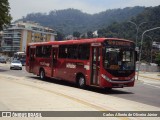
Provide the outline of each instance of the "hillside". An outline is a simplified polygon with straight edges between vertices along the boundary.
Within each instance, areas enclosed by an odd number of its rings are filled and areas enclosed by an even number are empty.
[[[93,15],[81,12],[80,10],[72,9],[59,10],[51,11],[47,14],[43,13],[31,13],[22,19],[20,19],[26,21],[24,20],[34,21],[40,23],[41,25],[48,26],[56,30],[57,31],[64,33],[65,35],[70,34],[71,34],[75,31],[82,33],[89,31],[93,31],[102,27],[107,26],[114,22],[121,22],[131,18],[132,17],[137,15],[142,12],[145,8],[143,7],[135,7],[131,8],[127,7],[129,8],[119,9],[107,10],[103,12],[101,12],[97,14],[93,14]]]
[[[144,11],[128,20],[123,22],[114,22],[108,26],[105,26],[105,28],[101,29],[98,30],[99,36],[100,37],[116,37],[130,39],[134,41],[135,41],[136,35],[136,26],[128,21],[131,21],[137,24],[138,27],[140,25],[138,34],[138,38],[139,42],[141,40],[141,36],[144,31],[155,27],[160,27],[160,20],[159,22],[160,14],[160,6],[156,6],[158,7],[149,7],[144,9]],[[160,42],[160,29],[158,30],[152,31],[147,33],[147,35],[154,37],[154,41]],[[142,23],[144,24],[141,24]]]

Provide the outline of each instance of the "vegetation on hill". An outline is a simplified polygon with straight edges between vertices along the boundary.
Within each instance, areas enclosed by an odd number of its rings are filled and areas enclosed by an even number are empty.
[[[137,26],[130,22],[128,21],[131,21],[133,22],[139,26],[139,31],[137,36],[138,36],[137,42],[137,46],[140,47],[140,43],[142,39],[142,36],[143,32],[149,29],[155,28],[156,27],[160,27],[160,20],[159,22],[160,14],[160,6],[156,6],[158,7],[151,7],[145,8],[145,10],[141,13],[136,16],[132,17],[131,19],[121,23],[115,22],[105,28],[101,29],[98,30],[99,37],[115,37],[128,39],[132,40],[136,42],[136,31],[137,33],[136,27]],[[144,60],[148,62],[155,62],[155,60],[158,50],[152,50],[152,43],[153,41],[160,42],[160,29],[155,29],[157,30],[150,31],[145,33],[144,36],[143,43],[142,60]],[[153,61],[151,61],[151,54],[153,57]]]
[[[136,42],[136,37],[137,35],[137,46],[140,47],[140,43],[142,38],[142,33],[146,30],[151,29],[155,27],[160,27],[160,20],[159,22],[160,14],[160,6],[156,6],[158,7],[131,7],[133,8],[128,7],[123,9],[119,9],[107,10],[93,15],[81,12],[80,10],[72,9],[50,11],[49,14],[41,13],[33,13],[29,14],[21,20],[26,20],[33,21],[37,22],[45,26],[49,26],[57,31],[57,40],[61,40],[67,35],[71,34],[75,37],[80,37],[80,35],[83,39],[87,34],[89,38],[95,37],[92,35],[93,31],[98,30],[98,37],[112,37],[123,38],[132,40]],[[160,42],[160,29],[159,29],[145,33],[144,38],[142,56],[142,60],[149,62],[155,62],[159,59],[159,56],[157,57],[159,50],[153,49],[152,47],[152,43],[153,41]],[[137,29],[136,28],[136,24],[139,29],[138,30],[138,34],[136,35]],[[151,60],[152,57],[152,61]]]
[[[45,26],[48,26],[56,30],[57,31],[62,33],[66,35],[73,34],[73,32],[78,31],[76,32],[84,33],[88,31],[92,31],[96,30],[105,26],[107,26],[116,21],[117,22],[121,22],[126,20],[140,13],[144,10],[144,7],[135,7],[131,8],[127,7],[129,8],[120,9],[106,10],[106,11],[91,15],[91,14],[84,13],[79,10],[73,9],[58,10],[50,11],[48,14],[44,13],[33,13],[29,14],[21,20],[28,21],[34,21],[39,23]]]

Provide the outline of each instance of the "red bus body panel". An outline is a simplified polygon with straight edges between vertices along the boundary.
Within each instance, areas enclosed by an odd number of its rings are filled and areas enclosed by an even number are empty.
[[[58,55],[57,57],[57,61],[54,63],[51,62],[53,61],[52,57],[48,58],[41,58],[34,56],[34,61],[32,64],[35,66],[32,66],[32,71],[30,67],[31,65],[30,56],[30,52],[28,48],[27,51],[28,55],[26,55],[26,71],[29,72],[30,72],[36,75],[39,75],[39,72],[41,68],[43,68],[45,72],[46,77],[62,79],[67,81],[76,83],[76,77],[78,73],[80,73],[84,75],[86,80],[86,85],[90,86],[91,84],[91,74],[92,54],[90,49],[90,59],[88,60],[67,59],[58,58]],[[133,72],[130,76],[126,77],[120,77],[122,76],[116,77],[115,77],[109,73],[103,68],[102,57],[102,52],[101,50],[100,59],[100,67],[98,79],[99,79],[99,84],[97,87],[105,88],[106,87],[112,88],[113,87],[117,88],[124,87],[130,87],[134,86],[134,80],[130,81],[135,76],[135,72]],[[113,38],[94,38],[92,39],[78,40],[58,41],[47,42],[37,43],[30,43],[27,48],[34,46],[33,49],[37,48],[36,47],[36,46],[47,45],[52,45],[52,49],[55,45],[58,48],[59,45],[81,44],[94,43],[102,43],[106,40],[117,40],[131,42],[131,41],[123,39]],[[107,81],[102,75],[104,75],[108,77],[110,79],[112,79],[112,80],[111,82]],[[113,80],[115,78],[119,79],[117,80]]]

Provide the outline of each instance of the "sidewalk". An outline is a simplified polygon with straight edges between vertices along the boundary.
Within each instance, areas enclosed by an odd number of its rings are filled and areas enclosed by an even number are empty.
[[[142,77],[151,79],[156,80],[160,80],[160,72],[139,72],[139,76]]]
[[[41,81],[35,81],[32,79],[27,79],[24,77],[14,77],[10,75],[6,76],[4,74],[0,74],[0,90],[1,98],[0,105],[1,107],[3,102],[3,108],[7,110],[14,110],[18,111],[23,110],[32,110],[34,111],[39,110],[43,111],[44,110],[52,111],[56,110],[61,111],[123,111],[159,111],[160,109],[159,107],[157,107],[149,105],[143,103],[130,100],[121,98],[116,96],[113,96],[109,94],[100,94],[96,92],[89,91],[75,88],[56,84],[49,84],[45,82]],[[125,118],[121,118],[121,119],[126,120]],[[16,92],[18,91],[24,91],[22,92]]]

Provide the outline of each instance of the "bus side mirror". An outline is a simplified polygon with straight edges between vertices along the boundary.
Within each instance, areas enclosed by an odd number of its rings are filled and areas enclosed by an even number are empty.
[[[135,61],[138,61],[138,53],[139,52],[135,51]]]

